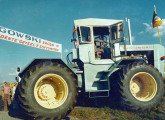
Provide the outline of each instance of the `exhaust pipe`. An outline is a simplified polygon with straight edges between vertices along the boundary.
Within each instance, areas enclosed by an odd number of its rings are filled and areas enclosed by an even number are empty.
[[[129,44],[132,45],[132,40],[131,33],[130,20],[129,18],[126,18],[126,22],[128,23],[128,32],[129,40]]]

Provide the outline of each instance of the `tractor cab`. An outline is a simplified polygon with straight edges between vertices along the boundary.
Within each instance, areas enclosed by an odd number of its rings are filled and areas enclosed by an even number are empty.
[[[120,57],[126,54],[126,49],[124,53],[120,51],[120,45],[124,45],[125,47],[124,25],[124,21],[122,20],[118,20],[98,19],[82,19],[80,20],[76,20],[74,21],[75,27],[74,25],[73,37],[72,41],[74,41],[75,48],[73,51],[73,60],[79,59],[83,61],[83,62],[87,62],[96,63],[102,61],[108,63],[113,61],[111,60],[116,60],[120,59]]]

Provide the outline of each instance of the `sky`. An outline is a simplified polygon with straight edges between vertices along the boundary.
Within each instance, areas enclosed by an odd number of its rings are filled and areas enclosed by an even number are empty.
[[[73,43],[71,43],[73,27],[74,26],[73,21],[77,19],[92,18],[114,19],[125,20],[126,17],[130,19],[131,23],[131,30],[133,42],[134,45],[139,44],[159,44],[159,40],[157,30],[156,28],[152,29],[152,20],[154,9],[154,3],[156,6],[157,14],[159,15],[163,22],[162,26],[160,26],[160,33],[163,45],[165,46],[165,6],[165,0],[0,0],[0,26],[8,28],[24,33],[44,39],[53,42],[62,44],[63,52],[63,59],[66,63],[66,56],[74,47]],[[36,58],[59,58],[61,57],[60,53],[34,48],[10,42],[0,39],[0,53],[1,57],[0,62],[0,82],[8,81],[13,82],[15,81],[16,71],[17,67],[25,68],[30,62]],[[128,38],[127,31],[126,33],[126,38]],[[125,27],[127,28],[127,23],[125,23]]]

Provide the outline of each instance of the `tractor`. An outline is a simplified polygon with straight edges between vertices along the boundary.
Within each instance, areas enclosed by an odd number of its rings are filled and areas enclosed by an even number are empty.
[[[79,95],[85,95],[90,98],[111,97],[109,96],[120,98],[121,105],[131,109],[131,110],[148,111],[155,109],[160,106],[163,101],[165,93],[164,84],[164,77],[163,79],[164,72],[165,48],[161,45],[157,44],[151,45],[126,45],[127,42],[125,37],[124,20],[100,19],[88,18],[90,19],[85,19],[75,20],[74,23],[73,39],[70,41],[74,42],[75,48],[67,55],[67,61],[71,64],[67,65],[60,59],[35,59],[24,69],[18,74],[21,79],[18,86],[17,93],[18,102],[21,109],[28,115],[36,119],[45,119],[56,120],[64,118],[71,112],[76,104]],[[110,95],[114,91],[115,96]],[[71,59],[70,54],[72,57],[72,61]]]

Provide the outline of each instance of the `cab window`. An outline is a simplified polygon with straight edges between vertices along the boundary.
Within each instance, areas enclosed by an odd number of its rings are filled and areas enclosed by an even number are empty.
[[[81,30],[82,42],[91,42],[91,40],[90,37],[91,39],[90,34],[90,28],[88,27],[82,27],[81,25],[80,30]]]
[[[93,27],[94,38],[94,42],[95,58],[97,60],[106,59],[110,59],[111,53],[110,54],[109,43],[109,35],[110,37],[109,27]]]
[[[111,29],[112,34],[111,35],[111,40],[116,40],[117,38],[117,26],[113,26]]]
[[[123,25],[120,25],[119,28],[119,36],[118,34],[119,38],[123,38],[124,37],[123,30]]]

